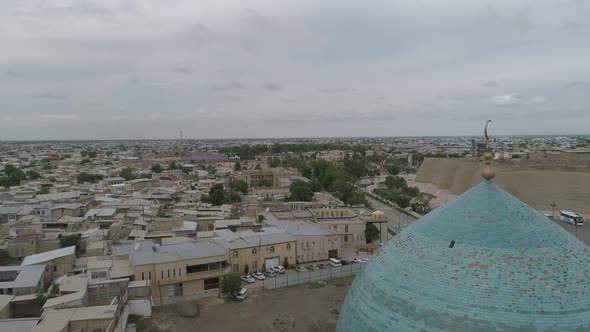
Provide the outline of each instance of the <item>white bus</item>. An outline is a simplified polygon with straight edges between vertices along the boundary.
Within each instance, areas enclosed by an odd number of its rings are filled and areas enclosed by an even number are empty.
[[[583,226],[584,222],[584,219],[576,213],[569,211],[560,211],[560,220],[567,223],[577,226]]]

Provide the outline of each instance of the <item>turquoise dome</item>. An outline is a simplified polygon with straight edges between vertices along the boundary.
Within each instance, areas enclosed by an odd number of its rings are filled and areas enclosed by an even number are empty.
[[[355,279],[348,293],[338,321],[337,331],[546,331],[590,331],[590,248],[539,212],[531,208],[491,182],[482,183],[425,216],[386,243]]]

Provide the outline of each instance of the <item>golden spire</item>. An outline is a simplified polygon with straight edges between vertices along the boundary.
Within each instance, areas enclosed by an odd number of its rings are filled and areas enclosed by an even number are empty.
[[[493,158],[493,154],[490,151],[489,145],[488,124],[493,121],[487,120],[485,125],[484,134],[486,141],[486,151],[483,156],[486,164],[482,173],[482,177],[486,180],[489,181],[493,179],[495,175],[495,173],[491,166],[491,162]]]

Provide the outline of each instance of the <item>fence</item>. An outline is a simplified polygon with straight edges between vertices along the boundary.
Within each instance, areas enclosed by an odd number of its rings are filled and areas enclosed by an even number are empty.
[[[363,268],[365,264],[361,263],[354,264],[337,267],[330,267],[325,269],[311,270],[300,272],[290,270],[284,274],[279,274],[275,277],[268,278],[251,284],[246,285],[246,288],[253,289],[259,288],[270,289],[280,288],[309,283],[353,276],[360,272]]]

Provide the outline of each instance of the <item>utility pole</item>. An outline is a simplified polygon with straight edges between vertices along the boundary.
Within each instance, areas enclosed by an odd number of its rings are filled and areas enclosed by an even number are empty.
[[[549,205],[552,207],[552,215],[554,221],[555,219],[555,209],[557,206],[557,204],[553,203]]]

